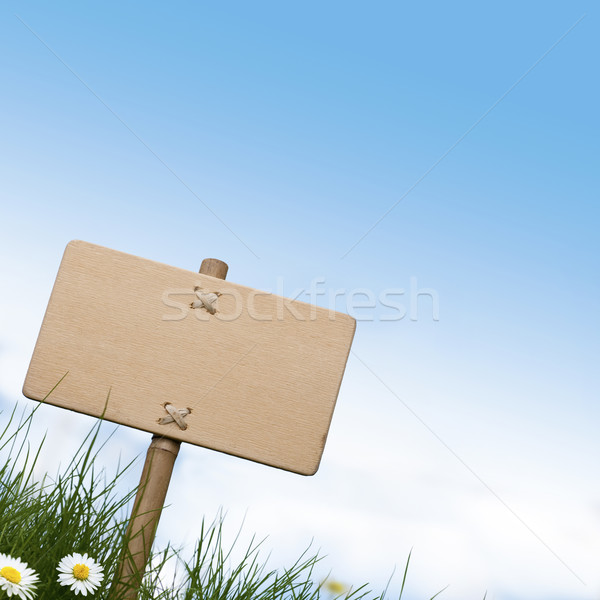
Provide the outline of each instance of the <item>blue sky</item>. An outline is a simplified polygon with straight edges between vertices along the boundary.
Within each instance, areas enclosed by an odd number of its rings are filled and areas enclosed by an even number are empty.
[[[20,390],[63,249],[70,239],[82,239],[193,271],[207,255],[229,262],[231,282],[291,294],[321,277],[323,290],[345,289],[336,306],[360,319],[320,472],[309,480],[196,448],[182,450],[173,482],[172,504],[213,515],[221,506],[258,536],[268,535],[276,557],[293,558],[311,540],[328,555],[324,568],[345,581],[382,587],[413,547],[408,600],[429,597],[448,584],[442,598],[532,599],[579,600],[598,597],[600,490],[596,475],[598,404],[598,110],[598,12],[592,2],[536,3],[301,3],[52,4],[6,2],[0,10],[2,101],[0,264],[4,292],[0,301],[0,397],[5,408],[22,401]],[[430,297],[418,297],[418,319],[381,320],[390,308],[353,309],[350,292],[368,289],[377,297],[392,289],[410,312],[410,286],[436,291],[440,320],[433,320]],[[68,453],[60,428],[84,432],[91,420],[45,406],[57,453]],[[146,449],[147,434],[120,429],[116,451],[132,458]],[[186,532],[166,510],[159,536],[186,540]]]

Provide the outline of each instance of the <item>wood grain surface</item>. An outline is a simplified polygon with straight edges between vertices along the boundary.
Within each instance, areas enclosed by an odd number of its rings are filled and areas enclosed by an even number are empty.
[[[306,475],[313,474],[318,469],[355,329],[355,321],[348,315],[152,261],[80,241],[72,241],[65,250],[23,388],[26,397],[90,415]],[[165,403],[190,410],[185,431],[173,423],[160,426],[159,421],[166,416]],[[215,314],[189,305],[197,298],[195,291],[218,294]]]

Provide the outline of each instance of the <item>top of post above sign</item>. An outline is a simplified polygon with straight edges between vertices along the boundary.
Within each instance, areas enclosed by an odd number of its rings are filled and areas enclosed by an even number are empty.
[[[152,261],[80,241],[72,241],[65,250],[22,391],[27,397],[158,434],[306,475],[314,474],[319,465],[355,329],[355,321],[348,315]]]

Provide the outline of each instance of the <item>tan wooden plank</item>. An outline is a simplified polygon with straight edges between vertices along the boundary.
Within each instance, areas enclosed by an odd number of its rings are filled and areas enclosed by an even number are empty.
[[[66,247],[22,391],[27,397],[90,415],[180,440],[303,474],[313,474],[318,468],[356,325],[350,316],[207,276],[177,268],[80,241],[73,241]],[[165,403],[192,410],[185,418],[187,429],[182,431],[176,423],[158,424],[166,416]],[[188,308],[198,298],[194,291],[197,286],[205,293],[218,293],[214,315],[204,308]],[[49,391],[64,377],[49,397]]]

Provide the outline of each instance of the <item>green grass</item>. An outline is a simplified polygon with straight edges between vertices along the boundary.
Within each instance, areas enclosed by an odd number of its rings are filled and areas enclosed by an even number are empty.
[[[126,523],[125,518],[126,510],[134,491],[120,498],[115,491],[128,465],[110,476],[105,473],[98,473],[94,467],[94,458],[101,448],[99,441],[100,421],[87,436],[68,465],[54,477],[46,475],[38,481],[34,478],[34,470],[38,458],[43,449],[43,440],[33,452],[28,439],[34,411],[16,423],[14,410],[0,436],[0,450],[2,457],[0,471],[0,552],[22,559],[39,574],[38,598],[47,600],[64,597],[68,589],[58,585],[56,568],[61,558],[73,552],[90,553],[105,567],[105,581],[110,583],[119,557]],[[106,589],[98,591],[95,597],[107,598]]]
[[[52,600],[75,597],[74,593],[57,582],[56,566],[63,557],[74,552],[87,553],[103,565],[106,577],[92,598],[115,600],[110,593],[123,547],[128,515],[136,489],[121,496],[123,476],[132,465],[117,466],[114,473],[97,472],[95,458],[107,441],[100,441],[101,420],[85,438],[72,460],[55,476],[34,477],[35,466],[43,446],[43,439],[33,450],[28,439],[35,410],[17,419],[14,410],[0,435],[0,552],[21,559],[39,574],[37,600]],[[315,567],[321,558],[306,552],[290,567],[278,570],[268,569],[260,553],[260,544],[253,541],[241,554],[224,545],[222,516],[203,524],[192,557],[184,560],[172,546],[154,552],[139,592],[139,600],[333,600],[335,594],[315,579]],[[383,600],[386,590],[376,595],[365,585],[342,592],[338,597],[350,600]],[[409,555],[405,568],[399,600],[403,595],[410,559]],[[0,590],[0,599],[6,593]]]

